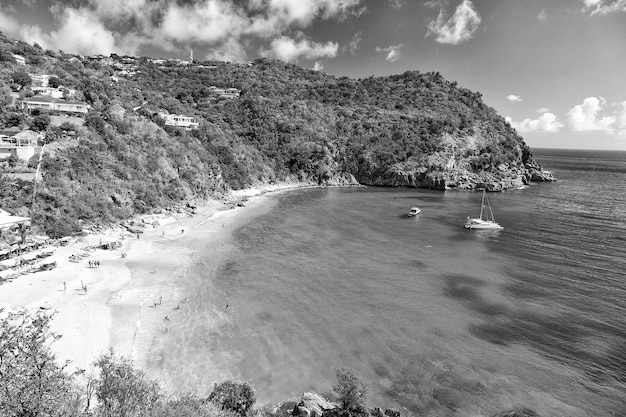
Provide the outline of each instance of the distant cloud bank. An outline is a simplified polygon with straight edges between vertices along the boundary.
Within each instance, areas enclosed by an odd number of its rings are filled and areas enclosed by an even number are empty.
[[[51,10],[56,28],[47,31],[36,25],[20,24],[10,7],[0,7],[0,26],[5,34],[32,43],[36,42],[46,49],[59,49],[68,52],[82,54],[115,53],[137,55],[140,48],[148,46],[161,48],[165,51],[176,51],[194,44],[200,44],[210,48],[209,58],[236,61],[244,61],[251,45],[265,45],[262,53],[295,62],[300,57],[312,58],[334,56],[337,52],[336,43],[328,42],[320,44],[293,34],[311,25],[317,19],[342,21],[351,16],[359,16],[365,12],[364,0],[251,0],[244,2],[229,0],[190,0],[186,1],[168,0],[85,0],[81,2],[54,2]]]
[[[566,123],[561,122],[556,115],[550,112],[548,108],[542,108],[537,111],[541,114],[538,119],[527,118],[520,122],[515,122],[509,117],[504,118],[516,129],[521,132],[557,132],[565,130],[576,132],[583,132],[598,131],[613,135],[615,134],[621,136],[626,137],[626,101],[619,103],[608,104],[604,98],[600,97],[587,97],[581,103],[574,106],[566,113]]]
[[[537,119],[525,119],[520,122],[514,122],[510,117],[506,117],[505,120],[510,123],[512,127],[521,132],[557,132],[561,131],[563,127],[563,123],[561,123],[553,113],[545,112]]]

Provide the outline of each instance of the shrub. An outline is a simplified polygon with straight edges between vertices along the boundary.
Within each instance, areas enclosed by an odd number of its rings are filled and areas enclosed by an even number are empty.
[[[158,384],[147,379],[143,372],[134,368],[131,360],[123,357],[116,358],[112,350],[107,354],[103,355],[95,364],[99,371],[99,376],[95,382],[95,394],[99,404],[98,409],[103,415],[109,417],[120,416],[129,417],[145,415],[147,411],[157,406],[160,396]]]
[[[30,416],[35,417],[76,416],[80,414],[80,398],[71,376],[65,373],[64,367],[57,364],[50,345],[60,337],[50,331],[50,322],[53,316],[42,313],[35,314],[24,311],[6,314],[0,308],[0,415],[7,417]]]
[[[227,381],[218,385],[216,384],[213,390],[207,399],[223,410],[229,410],[235,412],[241,416],[245,416],[252,411],[252,408],[255,401],[255,395],[251,386],[247,382],[237,383],[231,381]]]
[[[228,410],[220,410],[217,406],[212,403],[190,395],[184,395],[179,398],[174,398],[164,402],[158,408],[152,412],[151,417],[234,417],[238,415]]]
[[[337,384],[333,386],[333,391],[338,394],[343,409],[356,409],[363,408],[367,391],[367,387],[361,378],[352,371],[342,368],[336,371]]]

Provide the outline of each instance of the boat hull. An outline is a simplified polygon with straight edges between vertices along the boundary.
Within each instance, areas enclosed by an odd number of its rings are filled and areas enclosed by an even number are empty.
[[[469,229],[492,230],[501,230],[504,228],[497,223],[493,221],[489,221],[478,219],[471,219],[465,224],[465,228]]]

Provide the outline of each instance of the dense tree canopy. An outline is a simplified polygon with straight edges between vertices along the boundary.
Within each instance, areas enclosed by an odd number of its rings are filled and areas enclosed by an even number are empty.
[[[444,79],[439,73],[411,71],[392,76],[357,79],[338,77],[263,58],[248,64],[205,62],[183,65],[174,61],[156,64],[147,59],[112,55],[106,63],[93,57],[81,57],[51,52],[0,36],[0,52],[19,53],[30,58],[25,69],[6,60],[0,73],[0,92],[19,81],[28,89],[28,73],[50,73],[52,84],[71,88],[92,107],[80,126],[62,129],[58,122],[48,124],[45,115],[34,116],[6,107],[0,108],[0,122],[5,126],[29,126],[46,130],[49,151],[43,155],[43,183],[37,187],[33,207],[24,199],[24,211],[34,212],[34,222],[54,236],[80,229],[79,222],[109,223],[195,198],[205,198],[260,182],[269,183],[288,179],[320,183],[352,181],[370,185],[398,185],[444,189],[459,186],[467,188],[484,183],[500,189],[515,186],[511,181],[529,181],[538,167],[529,149],[512,127],[483,101],[480,93],[472,92]],[[181,114],[199,119],[199,128],[191,131],[166,125],[160,113]],[[235,88],[239,96],[223,96],[214,89]]]

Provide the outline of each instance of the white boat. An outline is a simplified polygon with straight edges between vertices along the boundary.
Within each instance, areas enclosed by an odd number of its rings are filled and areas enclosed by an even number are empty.
[[[485,190],[483,190],[481,209],[480,213],[479,218],[470,218],[469,215],[465,224],[465,228],[470,229],[479,229],[500,230],[504,228],[495,221],[491,207],[486,194]]]
[[[410,217],[411,217],[415,216],[421,212],[421,210],[417,207],[412,207],[409,212],[408,215]]]

